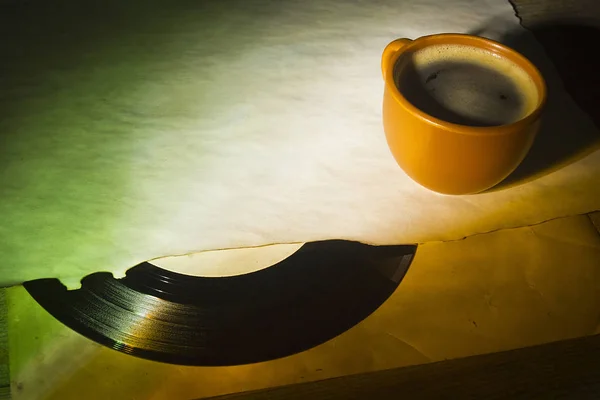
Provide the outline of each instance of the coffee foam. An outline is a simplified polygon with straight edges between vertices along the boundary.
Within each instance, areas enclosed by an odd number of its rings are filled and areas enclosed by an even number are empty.
[[[537,106],[539,99],[539,95],[534,81],[524,69],[512,61],[486,50],[466,45],[450,44],[428,46],[411,54],[411,61],[423,87],[435,84],[439,86],[435,92],[429,91],[437,102],[459,113],[467,115],[487,112],[491,114],[496,114],[497,119],[481,125],[493,125],[513,122],[531,113]],[[450,75],[437,82],[429,82],[437,77],[440,67],[459,64],[464,65],[481,67],[487,70],[489,76],[483,74],[481,79],[463,74],[458,77]],[[481,93],[504,86],[509,87],[512,95],[517,97],[519,101],[518,105],[519,111],[515,109],[517,105],[506,102],[485,99],[481,100]],[[494,76],[502,77],[505,81],[489,78]]]

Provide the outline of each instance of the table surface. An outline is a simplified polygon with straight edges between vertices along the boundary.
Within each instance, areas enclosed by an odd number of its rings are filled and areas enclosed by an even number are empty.
[[[266,388],[462,357],[496,352],[600,333],[600,234],[596,228],[600,223],[600,213],[559,218],[538,224],[471,236],[461,240],[430,242],[419,246],[414,262],[400,287],[384,305],[364,321],[338,337],[311,350],[278,360],[246,366],[212,368],[175,366],[137,359],[97,345],[61,325],[36,304],[20,286],[1,290],[7,304],[5,319],[0,306],[0,322],[8,325],[9,351],[0,352],[0,366],[10,364],[10,380],[13,399],[104,399],[108,398],[137,399],[191,399]],[[517,11],[526,10],[521,16],[525,25],[530,21],[539,22],[547,4],[558,2],[514,0]],[[562,2],[579,12],[574,3]],[[3,372],[0,368],[0,391],[3,383]]]

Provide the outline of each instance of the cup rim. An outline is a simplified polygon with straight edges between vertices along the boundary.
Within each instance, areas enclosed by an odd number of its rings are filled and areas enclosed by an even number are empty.
[[[392,57],[385,73],[385,83],[395,100],[412,114],[427,123],[442,129],[462,134],[479,136],[501,135],[513,133],[529,125],[539,117],[545,105],[547,98],[547,88],[544,78],[536,66],[524,56],[515,50],[496,41],[474,35],[453,33],[422,36],[408,43]],[[538,104],[534,110],[522,118],[509,124],[486,126],[469,126],[448,122],[430,115],[416,107],[405,98],[400,92],[395,81],[394,71],[399,58],[408,51],[414,50],[437,44],[459,44],[481,48],[502,57],[507,58],[521,67],[534,80],[538,93]]]

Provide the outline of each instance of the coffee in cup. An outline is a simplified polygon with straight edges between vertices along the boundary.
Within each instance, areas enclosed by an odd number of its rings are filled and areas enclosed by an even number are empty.
[[[404,72],[394,77],[399,90],[410,103],[427,114],[445,121],[452,123],[470,126],[490,126],[510,124],[523,118],[534,110],[538,102],[538,93],[532,78],[517,64],[506,58],[499,57],[489,51],[476,47],[456,44],[430,46],[416,51],[407,58]]]

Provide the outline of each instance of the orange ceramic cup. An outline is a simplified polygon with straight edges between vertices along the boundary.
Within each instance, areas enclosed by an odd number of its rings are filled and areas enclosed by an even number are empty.
[[[434,191],[446,194],[469,194],[481,192],[496,185],[514,171],[527,154],[539,129],[542,110],[546,100],[546,88],[544,80],[537,68],[523,56],[511,49],[494,41],[474,36],[458,34],[439,34],[419,38],[415,40],[398,39],[386,46],[382,56],[382,70],[385,83],[383,106],[383,122],[388,145],[398,164],[414,181]],[[481,127],[459,125],[441,120],[427,114],[410,103],[399,90],[394,79],[394,73],[402,74],[402,57],[427,46],[440,44],[457,44],[471,46],[488,50],[517,64],[533,79],[538,93],[537,107],[528,115],[513,123],[505,125]]]

